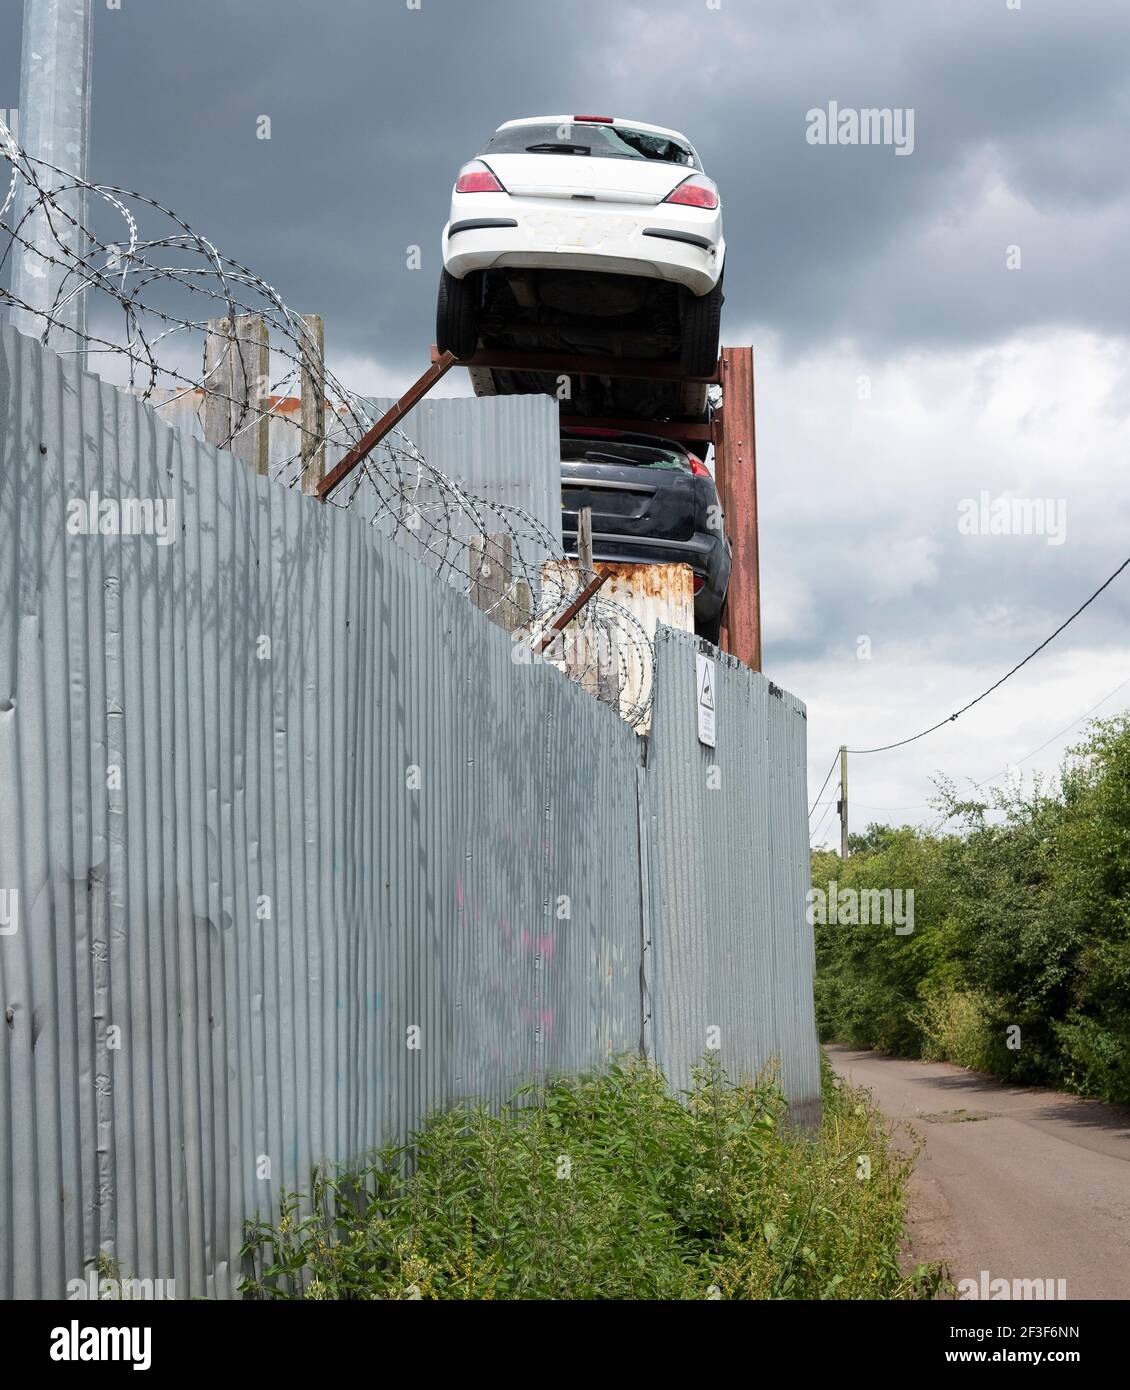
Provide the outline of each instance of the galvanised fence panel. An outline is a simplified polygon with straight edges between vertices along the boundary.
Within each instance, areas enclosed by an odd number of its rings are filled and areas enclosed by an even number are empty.
[[[0,882],[16,930],[0,937],[0,987],[6,1011],[0,1070],[0,1297],[59,1295],[106,1251],[132,1277],[173,1280],[176,1296],[232,1294],[243,1218],[273,1209],[283,1188],[306,1187],[315,1160],[345,1161],[405,1134],[430,1111],[466,1095],[495,1102],[539,1072],[592,1066],[639,1043],[637,777],[641,745],[630,728],[547,665],[515,665],[509,637],[359,518],[278,487],[156,419],[149,409],[5,328],[0,354]],[[154,522],[144,534],[99,534],[99,500],[143,499]],[[94,535],[74,504],[93,495]]]
[[[561,552],[560,454],[557,401],[550,396],[527,394],[477,398],[426,398],[408,413],[389,440],[396,449],[406,450],[410,442],[428,462],[471,495],[483,500],[483,529],[504,529],[492,524],[492,506],[503,508],[519,528],[516,512],[532,520],[522,550],[530,564]],[[274,403],[268,428],[271,477],[289,485],[295,480],[301,444],[299,402],[294,398]],[[204,440],[203,393],[158,389],[151,397],[162,419],[197,439]],[[327,472],[345,455],[347,443],[343,427],[326,412],[325,423],[330,437],[325,447]],[[375,416],[386,412],[395,402],[378,397],[370,402]],[[361,488],[355,504],[363,515],[372,505],[372,498]],[[455,523],[470,532],[470,518],[458,517]],[[411,464],[403,462],[406,479],[412,480]]]
[[[59,1296],[107,1253],[133,1278],[170,1281],[176,1296],[235,1294],[243,1220],[275,1211],[282,1189],[307,1188],[313,1163],[354,1161],[460,1097],[498,1105],[515,1086],[549,1073],[591,1068],[655,1035],[657,1060],[684,1081],[705,1021],[722,1023],[722,1060],[739,1071],[780,1053],[791,1096],[806,1104],[814,1094],[810,937],[796,938],[793,904],[804,914],[803,727],[799,705],[730,667],[719,682],[720,797],[699,787],[703,758],[681,705],[693,706],[693,642],[664,632],[659,643],[657,719],[651,745],[551,666],[519,662],[509,636],[361,517],[282,488],[162,421],[148,408],[6,328],[0,331],[0,999],[0,1297]]]
[[[731,1077],[752,1077],[769,1064],[777,1064],[794,1119],[810,1124],[819,1113],[820,1074],[812,992],[813,942],[805,911],[809,883],[804,706],[773,683],[689,635],[661,627],[657,637],[655,700],[647,768],[651,802],[649,883],[652,1017],[656,1061],[675,1087],[688,1086],[693,1065],[713,1051]],[[715,663],[715,748],[699,742],[697,652],[709,653]]]

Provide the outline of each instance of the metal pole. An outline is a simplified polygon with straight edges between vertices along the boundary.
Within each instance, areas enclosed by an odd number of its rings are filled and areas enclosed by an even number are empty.
[[[845,861],[849,854],[848,843],[848,750],[846,746],[840,746],[840,798],[839,805],[841,832],[841,858]]]
[[[86,179],[88,163],[90,91],[92,48],[92,0],[24,0],[19,119],[21,144],[28,155]],[[51,330],[50,342],[58,351],[81,352],[86,323],[85,296],[71,293],[79,283],[63,264],[51,264],[47,257],[60,261],[59,241],[73,254],[86,254],[85,235],[67,219],[85,224],[86,202],[83,190],[73,189],[57,196],[58,205],[68,216],[53,213],[51,224],[42,208],[34,207],[35,192],[25,187],[15,220],[33,208],[20,233],[26,243],[13,262],[11,293],[30,307],[12,310],[12,322],[23,333],[43,339],[50,314],[63,328]],[[54,190],[67,182],[66,178],[37,166],[35,173],[42,187]]]

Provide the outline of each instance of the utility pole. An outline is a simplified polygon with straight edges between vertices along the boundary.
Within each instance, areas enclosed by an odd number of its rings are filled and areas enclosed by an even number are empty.
[[[20,142],[28,155],[86,179],[88,162],[93,0],[24,0],[19,116]],[[58,242],[77,255],[85,255],[86,198],[82,188],[55,195],[63,215],[53,215],[53,230],[42,207],[34,209],[20,231],[27,244],[18,250],[12,270],[11,293],[30,308],[12,310],[12,322],[20,332],[42,339],[50,313],[61,328],[53,329],[50,341],[56,348],[83,356],[81,335],[85,334],[85,297],[81,292],[67,298],[77,286],[74,276],[67,277],[68,267],[59,263]],[[35,166],[35,174],[42,187],[49,190],[62,186],[66,177]],[[25,186],[15,222],[34,205],[36,194]],[[57,309],[53,308],[61,291],[65,297]]]
[[[846,746],[840,746],[840,798],[838,803],[841,831],[841,859],[846,860],[849,854],[848,843],[848,750]]]

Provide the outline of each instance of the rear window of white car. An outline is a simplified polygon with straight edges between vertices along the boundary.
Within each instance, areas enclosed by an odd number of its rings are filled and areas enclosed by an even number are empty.
[[[495,132],[480,152],[484,157],[493,154],[540,153],[562,155],[661,161],[700,170],[700,165],[689,145],[672,138],[627,127],[587,122],[571,122],[558,125],[534,123],[505,128]]]

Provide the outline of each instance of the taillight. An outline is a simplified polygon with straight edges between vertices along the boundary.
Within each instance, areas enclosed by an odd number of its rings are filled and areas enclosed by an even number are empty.
[[[702,576],[695,575],[693,578],[693,589],[695,593],[698,593],[702,588],[705,582]]]
[[[692,475],[699,477],[712,477],[705,464],[699,459],[693,455],[689,455]]]
[[[683,181],[664,201],[669,203],[700,207],[707,209],[716,209],[719,205],[719,196],[716,184],[704,174],[696,173]]]
[[[576,115],[572,118],[576,122],[582,122],[603,123],[612,124],[615,118],[610,116],[590,115]]]
[[[481,160],[472,160],[460,170],[455,187],[455,193],[496,192],[506,191],[489,167]]]

